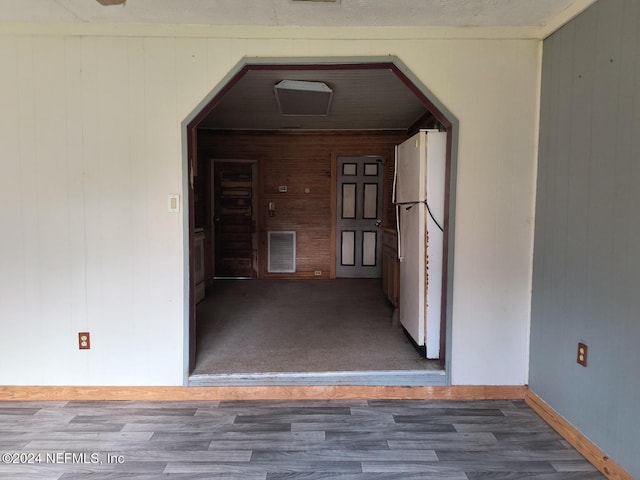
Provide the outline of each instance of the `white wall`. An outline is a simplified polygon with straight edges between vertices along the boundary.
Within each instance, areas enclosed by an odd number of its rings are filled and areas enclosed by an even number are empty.
[[[412,38],[393,28],[384,40],[365,29],[343,31],[348,40],[341,40],[338,29],[309,29],[310,37],[278,38],[279,30],[234,29],[234,37],[189,37],[188,28],[176,28],[176,37],[136,36],[67,34],[65,27],[48,27],[46,36],[31,26],[28,33],[0,35],[0,212],[1,223],[0,248],[0,384],[173,385],[183,384],[184,298],[183,215],[167,212],[167,194],[182,193],[181,122],[243,56],[398,56],[460,120],[458,168],[452,367],[454,384],[522,384],[526,382],[530,294],[539,55],[539,41]],[[92,350],[79,352],[75,335],[84,329],[92,333]]]

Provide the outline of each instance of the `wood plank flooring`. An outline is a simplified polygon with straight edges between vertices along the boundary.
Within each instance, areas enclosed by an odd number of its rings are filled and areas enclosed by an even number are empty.
[[[300,479],[386,480],[395,479],[501,480],[522,479],[555,480],[592,480],[604,478],[521,400],[501,401],[339,400],[309,401],[241,401],[145,402],[135,401],[0,402],[0,479],[106,480],[111,479],[252,479],[269,480]]]

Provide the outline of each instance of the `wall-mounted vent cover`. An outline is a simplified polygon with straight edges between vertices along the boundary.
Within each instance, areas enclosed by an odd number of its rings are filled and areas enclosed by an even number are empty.
[[[270,231],[268,234],[268,266],[267,271],[271,273],[294,273],[296,268],[295,262],[296,256],[296,233],[293,231]]]

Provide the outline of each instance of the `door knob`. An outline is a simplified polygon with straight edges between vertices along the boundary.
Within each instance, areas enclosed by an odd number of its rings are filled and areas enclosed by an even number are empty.
[[[375,226],[379,228],[381,226],[382,222],[382,220],[381,219],[377,219],[375,223]]]

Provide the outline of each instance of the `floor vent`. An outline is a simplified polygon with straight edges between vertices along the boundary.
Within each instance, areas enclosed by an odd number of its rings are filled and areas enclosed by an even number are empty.
[[[293,231],[272,231],[268,233],[268,266],[267,271],[271,273],[294,273],[296,268],[295,262],[296,256],[296,233]]]

